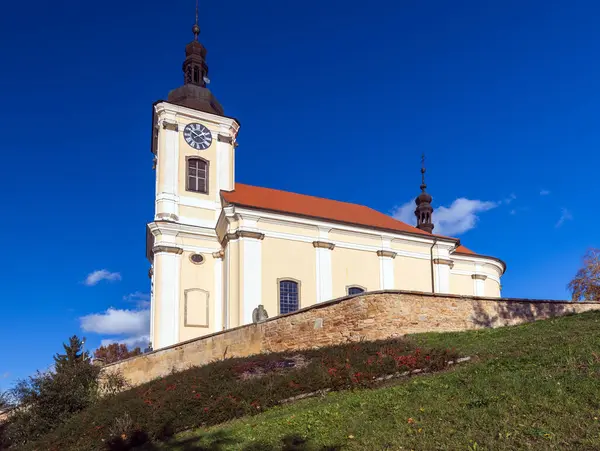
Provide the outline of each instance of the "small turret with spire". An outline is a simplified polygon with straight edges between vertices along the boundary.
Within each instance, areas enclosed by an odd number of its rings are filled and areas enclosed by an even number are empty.
[[[415,215],[417,218],[417,228],[432,233],[434,226],[432,219],[433,208],[431,207],[432,197],[426,191],[427,186],[425,182],[425,156],[423,155],[421,160],[422,164],[421,170],[422,182],[420,186],[421,192],[415,200],[416,206]]]
[[[195,38],[185,46],[186,57],[182,67],[184,75],[184,85],[171,91],[168,96],[168,101],[180,105],[198,110],[220,115],[224,114],[224,109],[206,86],[210,82],[208,78],[208,66],[206,62],[207,50],[199,41],[200,28],[198,24],[198,1],[196,1],[196,19],[192,29]]]

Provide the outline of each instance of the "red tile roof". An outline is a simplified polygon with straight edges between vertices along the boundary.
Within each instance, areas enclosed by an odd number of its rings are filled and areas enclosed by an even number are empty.
[[[366,206],[278,190],[236,183],[236,189],[232,191],[222,191],[221,195],[227,203],[248,207],[332,221],[374,228],[420,235],[447,238],[437,235],[433,235]],[[460,245],[455,252],[470,254],[475,253]]]

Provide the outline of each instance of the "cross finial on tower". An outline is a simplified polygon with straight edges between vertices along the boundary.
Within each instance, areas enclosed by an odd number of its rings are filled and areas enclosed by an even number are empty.
[[[198,24],[198,0],[196,0],[195,22],[195,23],[193,26],[192,30],[195,37],[195,41],[198,41],[198,37],[200,33],[200,28]]]
[[[425,174],[426,170],[425,165],[425,154],[423,153],[421,157],[421,165],[422,183],[420,187],[423,192],[424,192],[426,188],[425,179]]]

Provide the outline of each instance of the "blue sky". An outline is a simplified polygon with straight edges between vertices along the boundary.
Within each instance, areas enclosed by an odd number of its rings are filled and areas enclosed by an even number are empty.
[[[589,1],[353,1],[254,2],[202,0],[200,18],[201,40],[208,49],[211,88],[228,113],[241,121],[235,176],[242,182],[365,204],[387,213],[406,216],[404,205],[418,194],[420,154],[427,153],[429,189],[441,223],[436,231],[458,234],[464,244],[477,252],[502,257],[508,264],[503,294],[512,297],[562,298],[586,248],[600,245],[594,225],[599,219],[594,207],[600,192],[595,176],[599,162],[600,49],[599,4]],[[184,45],[192,38],[194,0],[166,4],[158,1],[48,2],[8,2],[0,17],[2,110],[0,123],[2,159],[0,185],[3,194],[2,326],[0,330],[0,388],[7,388],[18,378],[47,367],[63,341],[74,333],[87,336],[90,349],[107,339],[127,339],[145,333],[149,267],[144,255],[145,225],[153,216],[153,173],[149,147],[151,104],[180,84]]]

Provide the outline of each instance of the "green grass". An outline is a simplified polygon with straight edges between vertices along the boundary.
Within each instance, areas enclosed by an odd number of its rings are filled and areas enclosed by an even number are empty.
[[[461,355],[474,356],[474,361],[460,365],[447,372],[417,377],[377,389],[330,393],[326,397],[305,400],[211,428],[192,431],[180,435],[167,444],[148,445],[143,449],[204,450],[309,450],[336,449],[359,450],[446,450],[600,449],[600,312],[592,312],[513,327],[456,333],[415,335],[415,339],[425,346],[457,348]]]

